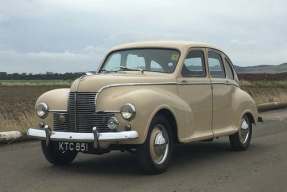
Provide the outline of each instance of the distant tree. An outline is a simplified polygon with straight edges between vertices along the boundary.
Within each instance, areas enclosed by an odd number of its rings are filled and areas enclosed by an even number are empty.
[[[5,72],[0,72],[0,80],[72,80],[77,78],[83,75],[84,73],[79,72],[75,73],[58,73],[48,72],[44,74],[40,74],[24,73],[13,73],[9,74]]]

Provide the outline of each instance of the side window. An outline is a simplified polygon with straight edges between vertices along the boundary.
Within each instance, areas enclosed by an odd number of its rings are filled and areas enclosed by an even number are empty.
[[[226,74],[228,79],[232,79],[233,80],[234,79],[234,75],[233,71],[231,67],[231,64],[227,58],[225,58],[225,64]]]
[[[128,68],[135,69],[145,69],[145,61],[144,57],[140,57],[136,55],[132,55],[130,53],[127,57],[126,65]]]
[[[204,58],[204,54],[203,51],[197,50],[193,50],[195,51],[190,51],[184,61],[182,71],[182,75],[186,77],[201,77],[206,75],[205,70]]]
[[[209,51],[208,54],[208,64],[209,70],[211,77],[216,78],[225,78],[225,73],[222,60],[221,55],[213,51]]]

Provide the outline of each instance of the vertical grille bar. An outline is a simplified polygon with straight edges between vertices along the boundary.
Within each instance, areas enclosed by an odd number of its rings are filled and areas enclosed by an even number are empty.
[[[76,100],[76,93],[74,92],[70,92],[69,96],[68,105],[68,112],[69,116],[68,118],[69,122],[68,123],[70,132],[71,131],[76,131],[76,117],[77,119],[76,112],[76,105],[77,107]]]

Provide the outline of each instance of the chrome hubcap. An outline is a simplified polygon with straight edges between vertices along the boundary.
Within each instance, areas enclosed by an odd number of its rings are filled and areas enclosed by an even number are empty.
[[[151,157],[154,163],[158,164],[162,164],[166,159],[168,154],[169,146],[169,141],[167,132],[163,125],[157,125],[153,130],[151,134],[150,143],[150,147]]]
[[[245,144],[248,140],[250,132],[250,126],[247,119],[246,118],[242,120],[240,130],[240,139],[241,143]]]

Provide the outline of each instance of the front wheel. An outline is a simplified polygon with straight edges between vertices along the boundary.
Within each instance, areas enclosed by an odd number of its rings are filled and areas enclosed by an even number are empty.
[[[137,155],[139,159],[139,162],[144,170],[148,173],[156,174],[163,172],[167,169],[172,155],[173,147],[173,140],[171,134],[171,129],[170,125],[164,116],[156,116],[153,120],[150,126],[147,137],[145,143],[139,146],[137,150]]]
[[[246,115],[245,114],[241,120],[241,122],[240,127],[238,132],[230,136],[229,137],[230,142],[232,150],[246,150],[250,145],[252,134],[252,123],[250,118]]]
[[[60,151],[57,142],[53,142],[51,141],[47,146],[45,141],[41,141],[42,151],[45,157],[51,164],[58,165],[58,166],[65,165],[70,163],[74,160],[77,155],[77,152],[75,151]]]

